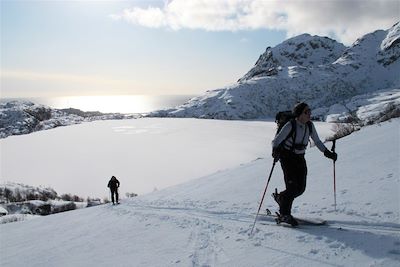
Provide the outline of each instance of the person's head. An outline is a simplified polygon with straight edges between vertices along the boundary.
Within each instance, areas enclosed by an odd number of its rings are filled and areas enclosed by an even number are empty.
[[[298,120],[303,123],[305,123],[311,120],[311,110],[308,105],[304,102],[303,102],[296,104],[293,110],[293,113],[297,119]]]
[[[114,180],[117,178],[114,176],[112,176],[111,179]]]

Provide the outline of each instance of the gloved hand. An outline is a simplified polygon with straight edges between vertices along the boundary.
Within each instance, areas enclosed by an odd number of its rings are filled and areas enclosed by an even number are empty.
[[[336,161],[338,156],[336,155],[338,154],[327,149],[324,151],[324,156],[326,156],[328,158],[333,159],[331,160]]]
[[[278,148],[273,148],[272,155],[272,156],[274,159],[274,161],[278,161],[280,156],[280,149]]]

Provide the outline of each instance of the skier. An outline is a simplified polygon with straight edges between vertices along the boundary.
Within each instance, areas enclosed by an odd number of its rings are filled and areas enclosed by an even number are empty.
[[[119,204],[119,200],[118,189],[120,185],[120,182],[116,179],[115,175],[114,177],[113,175],[108,183],[108,187],[110,188],[111,194],[111,198],[113,205],[115,205],[114,196],[115,193],[115,199],[117,204]]]
[[[316,130],[311,120],[311,110],[307,104],[303,102],[296,105],[293,110],[295,118],[287,122],[277,134],[272,142],[272,146],[273,150],[272,155],[275,161],[280,160],[282,169],[284,174],[284,178],[286,189],[278,194],[277,189],[272,195],[279,206],[279,220],[287,223],[297,227],[298,223],[291,213],[292,204],[295,198],[301,195],[305,191],[306,185],[307,167],[304,156],[310,136],[318,148],[326,157],[336,161],[337,159],[337,154],[328,150],[319,138]]]

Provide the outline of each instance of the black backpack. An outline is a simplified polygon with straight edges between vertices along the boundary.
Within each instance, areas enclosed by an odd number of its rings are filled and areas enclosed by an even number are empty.
[[[295,115],[291,112],[293,111],[287,110],[289,111],[281,111],[277,113],[275,117],[275,121],[277,125],[277,130],[276,135],[277,135],[285,124],[291,120],[293,120],[295,119]]]
[[[280,132],[282,128],[286,123],[290,121],[292,125],[291,130],[287,137],[282,141],[281,146],[288,138],[292,137],[294,141],[296,138],[296,125],[295,118],[296,118],[292,111],[288,110],[286,111],[281,111],[277,113],[275,117],[275,121],[277,125],[277,130],[276,135]],[[311,136],[312,130],[312,124],[310,120],[307,124],[309,128],[309,132]],[[293,141],[292,151],[293,150],[294,150],[295,145]]]

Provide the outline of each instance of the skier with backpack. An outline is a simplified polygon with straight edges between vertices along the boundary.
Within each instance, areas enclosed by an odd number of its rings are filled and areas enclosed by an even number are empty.
[[[278,125],[277,133],[272,143],[272,155],[275,162],[280,160],[282,169],[284,174],[284,178],[286,189],[278,193],[277,188],[272,195],[279,206],[279,221],[287,223],[297,227],[298,223],[291,213],[292,204],[295,198],[304,193],[306,186],[307,166],[304,156],[310,137],[314,142],[317,147],[326,157],[336,161],[337,159],[337,154],[327,149],[319,138],[313,123],[311,121],[311,110],[307,104],[303,102],[298,104],[294,107],[293,112],[279,112],[276,117]]]
[[[111,194],[111,198],[113,205],[115,205],[114,196],[115,195],[116,204],[119,204],[119,198],[118,189],[120,185],[120,183],[116,177],[114,176],[113,175],[108,183],[108,187],[110,188]]]

